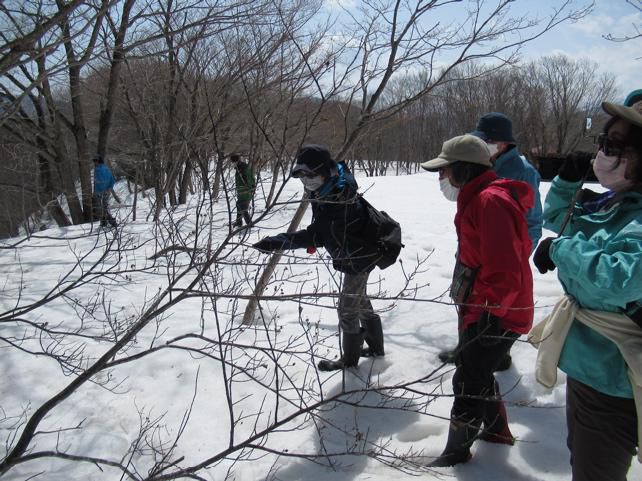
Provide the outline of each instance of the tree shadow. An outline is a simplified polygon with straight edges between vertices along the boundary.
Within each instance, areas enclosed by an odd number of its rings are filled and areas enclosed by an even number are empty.
[[[345,392],[338,400],[324,407],[317,413],[314,445],[313,460],[300,459],[274,471],[269,479],[279,480],[320,479],[327,481],[343,481],[353,479],[363,479],[371,458],[386,464],[394,462],[399,453],[393,437],[417,421],[421,414],[411,411],[408,406],[409,398],[376,391],[377,376],[390,365],[390,361],[380,358],[375,360],[366,360],[362,359],[358,368],[336,373],[324,381],[325,385],[333,384],[324,396],[333,397]],[[368,386],[374,390],[366,390]]]

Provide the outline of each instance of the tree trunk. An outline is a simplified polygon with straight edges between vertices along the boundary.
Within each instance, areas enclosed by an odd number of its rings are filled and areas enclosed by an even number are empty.
[[[63,227],[70,226],[71,223],[65,213],[57,199],[58,198],[53,197],[51,201],[47,205],[47,210],[50,215],[57,225]]]
[[[189,190],[191,186],[192,168],[192,162],[188,160],[185,164],[185,168],[183,174],[180,184],[178,204],[185,204],[187,201],[187,195]]]
[[[120,74],[125,56],[124,42],[129,24],[129,17],[131,10],[135,4],[135,0],[126,0],[123,6],[120,26],[115,39],[107,92],[100,114],[97,147],[97,152],[105,158],[106,148],[112,121],[115,101],[120,83]]]
[[[279,174],[279,162],[275,162],[272,171],[272,180],[270,190],[268,196],[266,200],[266,205],[270,205],[272,201],[274,194],[276,190],[278,174]]]
[[[64,46],[66,51],[68,70],[70,95],[74,122],[73,120],[72,130],[76,145],[76,154],[78,158],[78,167],[81,189],[81,205],[83,220],[86,222],[92,222],[92,191],[90,165],[89,164],[87,142],[87,130],[85,124],[85,118],[82,104],[81,81],[81,70],[82,64],[78,60],[72,42],[71,30],[67,20],[61,25],[65,36]],[[56,0],[59,10],[64,9],[64,2],[61,0]]]
[[[268,285],[269,281],[275,270],[281,257],[281,253],[274,253],[268,263],[257,282],[253,296],[249,301],[245,310],[242,322],[243,325],[251,325],[254,321],[254,315],[259,303],[259,298],[263,293]],[[306,192],[303,196],[300,204],[287,230],[288,233],[296,232],[309,204]]]

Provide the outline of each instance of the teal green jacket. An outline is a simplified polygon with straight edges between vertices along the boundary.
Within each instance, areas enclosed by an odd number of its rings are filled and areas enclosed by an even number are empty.
[[[574,297],[581,307],[614,312],[623,312],[633,304],[642,302],[642,192],[629,192],[614,197],[599,210],[588,209],[588,204],[575,203],[573,218],[565,228],[562,236],[552,242],[549,255],[557,268],[558,277],[566,293]],[[614,396],[632,398],[633,394],[625,363],[616,345],[600,334],[575,320],[566,339],[558,366],[571,377],[603,393]],[[555,232],[559,232],[579,182],[568,182],[556,177],[553,181],[544,205],[544,227]]]

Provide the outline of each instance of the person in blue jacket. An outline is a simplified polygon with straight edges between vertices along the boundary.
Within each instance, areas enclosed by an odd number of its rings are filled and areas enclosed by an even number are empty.
[[[636,363],[627,363],[633,342],[642,343],[642,100],[631,107],[604,102],[601,107],[611,116],[600,139],[600,147],[592,165],[598,182],[609,191],[586,202],[576,200],[586,166],[578,165],[567,159],[554,179],[545,201],[544,227],[560,234],[541,241],[532,259],[541,274],[555,269],[566,294],[584,311],[601,320],[601,324],[589,324],[578,312],[573,318],[559,354],[558,367],[567,374],[566,414],[568,431],[567,444],[570,451],[573,481],[624,481],[639,442],[642,381],[635,373],[640,372],[639,349],[635,347]],[[615,326],[628,329],[623,342],[619,342]]]
[[[524,181],[530,185],[534,193],[534,206],[527,211],[526,216],[529,237],[531,241],[531,252],[533,252],[542,234],[542,206],[539,188],[541,177],[537,169],[519,154],[513,134],[511,119],[501,112],[491,112],[482,116],[478,121],[475,130],[470,133],[485,141],[491,152],[491,161],[493,165],[493,170],[500,178]],[[456,348],[440,352],[438,356],[442,362],[455,363]],[[497,371],[503,371],[509,369],[512,364],[512,357],[508,352],[504,359],[497,367]]]
[[[109,199],[111,191],[115,184],[115,180],[109,168],[105,165],[103,157],[97,153],[93,158],[94,168],[94,202],[96,214],[100,221],[100,225],[104,227],[108,225],[114,228],[117,227],[117,223],[113,216],[109,213]]]
[[[301,146],[291,176],[300,179],[309,195],[312,211],[312,223],[305,229],[295,232],[266,237],[252,246],[265,252],[293,249],[307,248],[310,253],[318,247],[324,247],[333,260],[333,267],[343,274],[338,303],[339,326],[342,333],[342,357],[338,360],[321,360],[317,367],[324,372],[357,366],[360,356],[373,357],[385,355],[381,318],[374,310],[367,293],[368,276],[381,256],[376,244],[364,234],[367,230],[369,218],[366,206],[357,192],[357,183],[345,164],[335,162],[326,147],[314,144]],[[367,343],[367,348],[362,349],[363,340]]]
[[[519,154],[512,131],[512,120],[504,114],[497,112],[490,112],[480,118],[472,134],[477,136],[486,142],[491,152],[491,160],[494,165],[493,169],[499,177],[527,182],[533,189],[535,196],[535,204],[527,213],[528,230],[532,245],[530,252],[534,251],[542,234],[542,207],[539,189],[541,177],[537,169]]]

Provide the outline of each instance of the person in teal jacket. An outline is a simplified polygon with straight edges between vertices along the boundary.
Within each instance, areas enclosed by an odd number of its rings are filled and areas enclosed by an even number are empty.
[[[575,165],[572,158],[567,159],[554,179],[545,201],[544,227],[560,234],[557,238],[543,239],[532,258],[541,274],[556,269],[558,277],[567,295],[572,296],[582,309],[624,314],[642,328],[642,100],[631,107],[604,102],[603,109],[611,116],[600,139],[600,148],[593,162],[593,169],[600,184],[610,190],[585,202],[578,194],[587,166]],[[572,477],[573,481],[624,481],[637,445],[637,419],[634,392],[623,356],[616,344],[575,318],[565,340],[557,366],[567,374],[567,444],[571,454]]]

